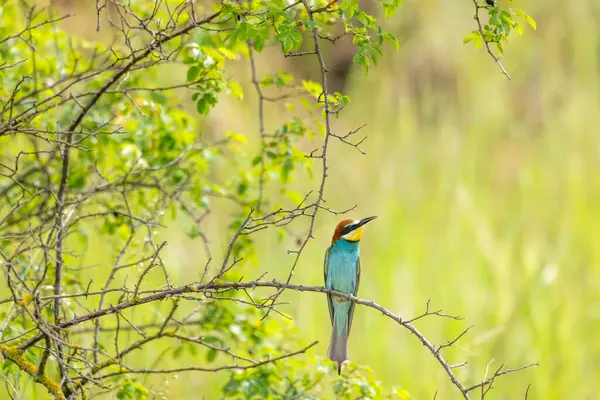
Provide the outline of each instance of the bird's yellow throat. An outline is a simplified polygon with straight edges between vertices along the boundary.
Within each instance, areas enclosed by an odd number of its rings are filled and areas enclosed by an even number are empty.
[[[350,241],[360,241],[362,235],[363,229],[364,228],[360,227],[343,236],[343,239]]]

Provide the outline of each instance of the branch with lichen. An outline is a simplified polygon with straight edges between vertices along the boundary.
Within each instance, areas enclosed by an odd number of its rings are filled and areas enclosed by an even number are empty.
[[[0,351],[3,357],[11,361],[21,370],[25,372],[32,377],[33,377],[34,381],[44,386],[48,391],[56,400],[65,398],[65,397],[59,385],[42,371],[41,373],[33,364],[29,362],[23,357],[24,351],[19,349],[2,344],[0,344]]]

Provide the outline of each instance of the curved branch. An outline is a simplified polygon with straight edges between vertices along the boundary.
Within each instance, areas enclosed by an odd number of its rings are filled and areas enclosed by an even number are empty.
[[[491,384],[496,377],[537,365],[532,364],[519,368],[500,371],[491,378],[473,386],[465,387],[457,378],[452,370],[454,366],[448,363],[442,355],[441,350],[448,346],[436,348],[410,321],[418,319],[405,320],[373,301],[359,298],[348,294],[335,291],[319,286],[308,286],[292,284],[273,280],[274,281],[224,282],[216,283],[212,282],[204,284],[192,284],[166,290],[141,298],[134,299],[75,318],[57,325],[57,329],[66,329],[84,322],[120,312],[125,309],[189,293],[217,292],[229,290],[237,290],[254,289],[259,287],[274,288],[279,290],[286,289],[302,292],[312,292],[330,294],[345,298],[356,303],[376,310],[410,331],[428,350],[442,367],[455,387],[459,390],[464,399],[469,400],[469,392],[477,388]],[[24,350],[32,346],[45,336],[41,333],[21,344],[17,349]]]

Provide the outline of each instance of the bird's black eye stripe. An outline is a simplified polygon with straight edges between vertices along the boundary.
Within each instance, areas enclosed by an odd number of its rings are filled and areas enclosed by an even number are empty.
[[[343,228],[340,232],[341,236],[343,236],[351,232],[357,228],[356,224],[352,223]]]

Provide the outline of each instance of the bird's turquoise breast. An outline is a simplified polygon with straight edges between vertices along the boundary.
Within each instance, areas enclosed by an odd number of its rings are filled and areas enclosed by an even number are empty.
[[[326,284],[327,288],[346,293],[352,294],[356,292],[358,270],[359,248],[359,242],[354,242],[341,239],[333,244],[330,250],[327,265],[327,279]]]

